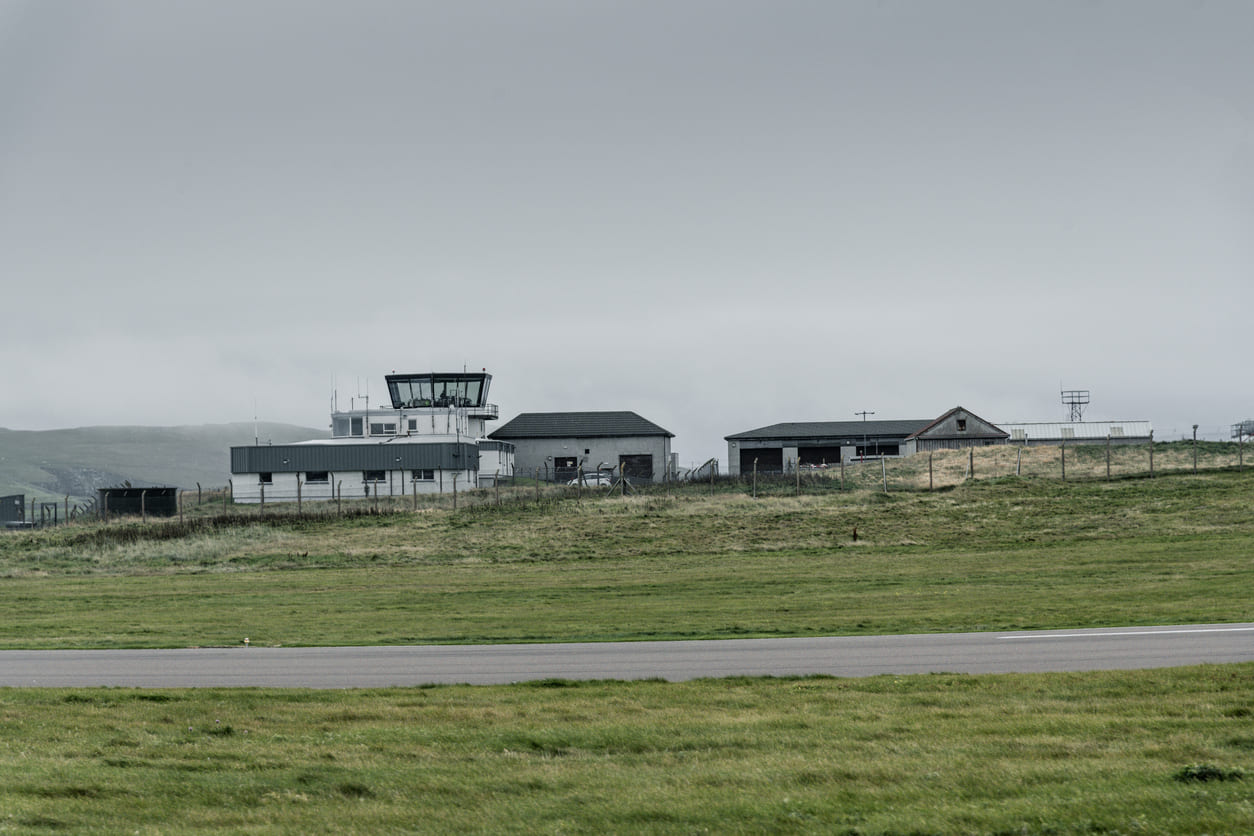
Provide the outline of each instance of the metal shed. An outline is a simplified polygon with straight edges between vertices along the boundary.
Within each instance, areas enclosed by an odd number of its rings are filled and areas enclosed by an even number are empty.
[[[25,494],[20,494],[0,497],[0,526],[11,527],[21,527],[25,522]]]
[[[176,516],[179,510],[178,505],[179,487],[137,487],[123,486],[98,489],[99,505],[102,516],[107,517],[111,515],[129,515]]]
[[[1108,436],[1111,444],[1143,444],[1153,440],[1152,422],[1141,420],[1127,421],[1110,421],[1003,423],[998,426],[1010,433],[1010,443],[1028,446],[1071,444],[1106,444]]]

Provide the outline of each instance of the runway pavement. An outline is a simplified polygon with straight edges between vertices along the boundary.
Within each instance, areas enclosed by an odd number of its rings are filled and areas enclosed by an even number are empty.
[[[1000,633],[931,634],[887,636],[467,646],[398,646],[277,648],[253,647],[129,650],[0,651],[0,687],[256,687],[357,688],[449,683],[494,684],[555,678],[584,680],[660,678],[673,681],[705,677],[825,674],[842,677],[940,672],[963,673],[1039,672],[1169,667],[1194,664],[1254,661],[1254,623]]]

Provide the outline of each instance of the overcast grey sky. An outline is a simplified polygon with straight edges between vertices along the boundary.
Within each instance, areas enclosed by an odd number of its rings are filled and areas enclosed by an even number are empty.
[[[683,465],[726,454],[725,435],[781,421],[934,417],[958,403],[993,421],[1064,419],[1059,387],[1091,389],[1090,418],[1153,420],[1160,439],[1202,423],[1204,435],[1253,415],[1248,325],[1254,300],[1254,7],[1246,0],[1015,2],[724,0],[455,2],[264,0],[0,0],[0,303],[4,365],[0,427],[31,429],[101,424],[199,424],[262,419],[324,427],[335,381],[342,404],[366,385],[377,404],[386,372],[487,367],[503,420],[523,411],[631,409],[672,431]]]

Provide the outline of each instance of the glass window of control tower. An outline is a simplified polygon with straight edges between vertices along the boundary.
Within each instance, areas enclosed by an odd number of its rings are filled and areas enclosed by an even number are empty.
[[[483,405],[489,376],[485,374],[432,374],[428,375],[394,375],[388,377],[389,392],[395,408],[422,408],[477,407]]]
[[[462,376],[438,376],[434,376],[434,405],[448,407],[467,407],[480,405],[482,379],[474,379]]]
[[[433,405],[432,384],[430,377],[423,377],[419,378],[399,379],[389,380],[389,386],[394,404],[398,404],[404,408],[412,408],[429,407]]]

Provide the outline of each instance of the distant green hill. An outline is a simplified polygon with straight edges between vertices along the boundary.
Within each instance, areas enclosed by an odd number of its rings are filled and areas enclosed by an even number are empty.
[[[263,442],[283,443],[329,436],[329,431],[284,424],[237,423],[173,427],[130,427],[112,426],[36,431],[0,429],[0,495],[23,493],[29,498],[82,499],[94,497],[96,489],[129,482],[137,486],[173,486],[194,490],[198,482],[204,489],[224,487],[230,477],[229,447],[254,444],[255,434]]]

